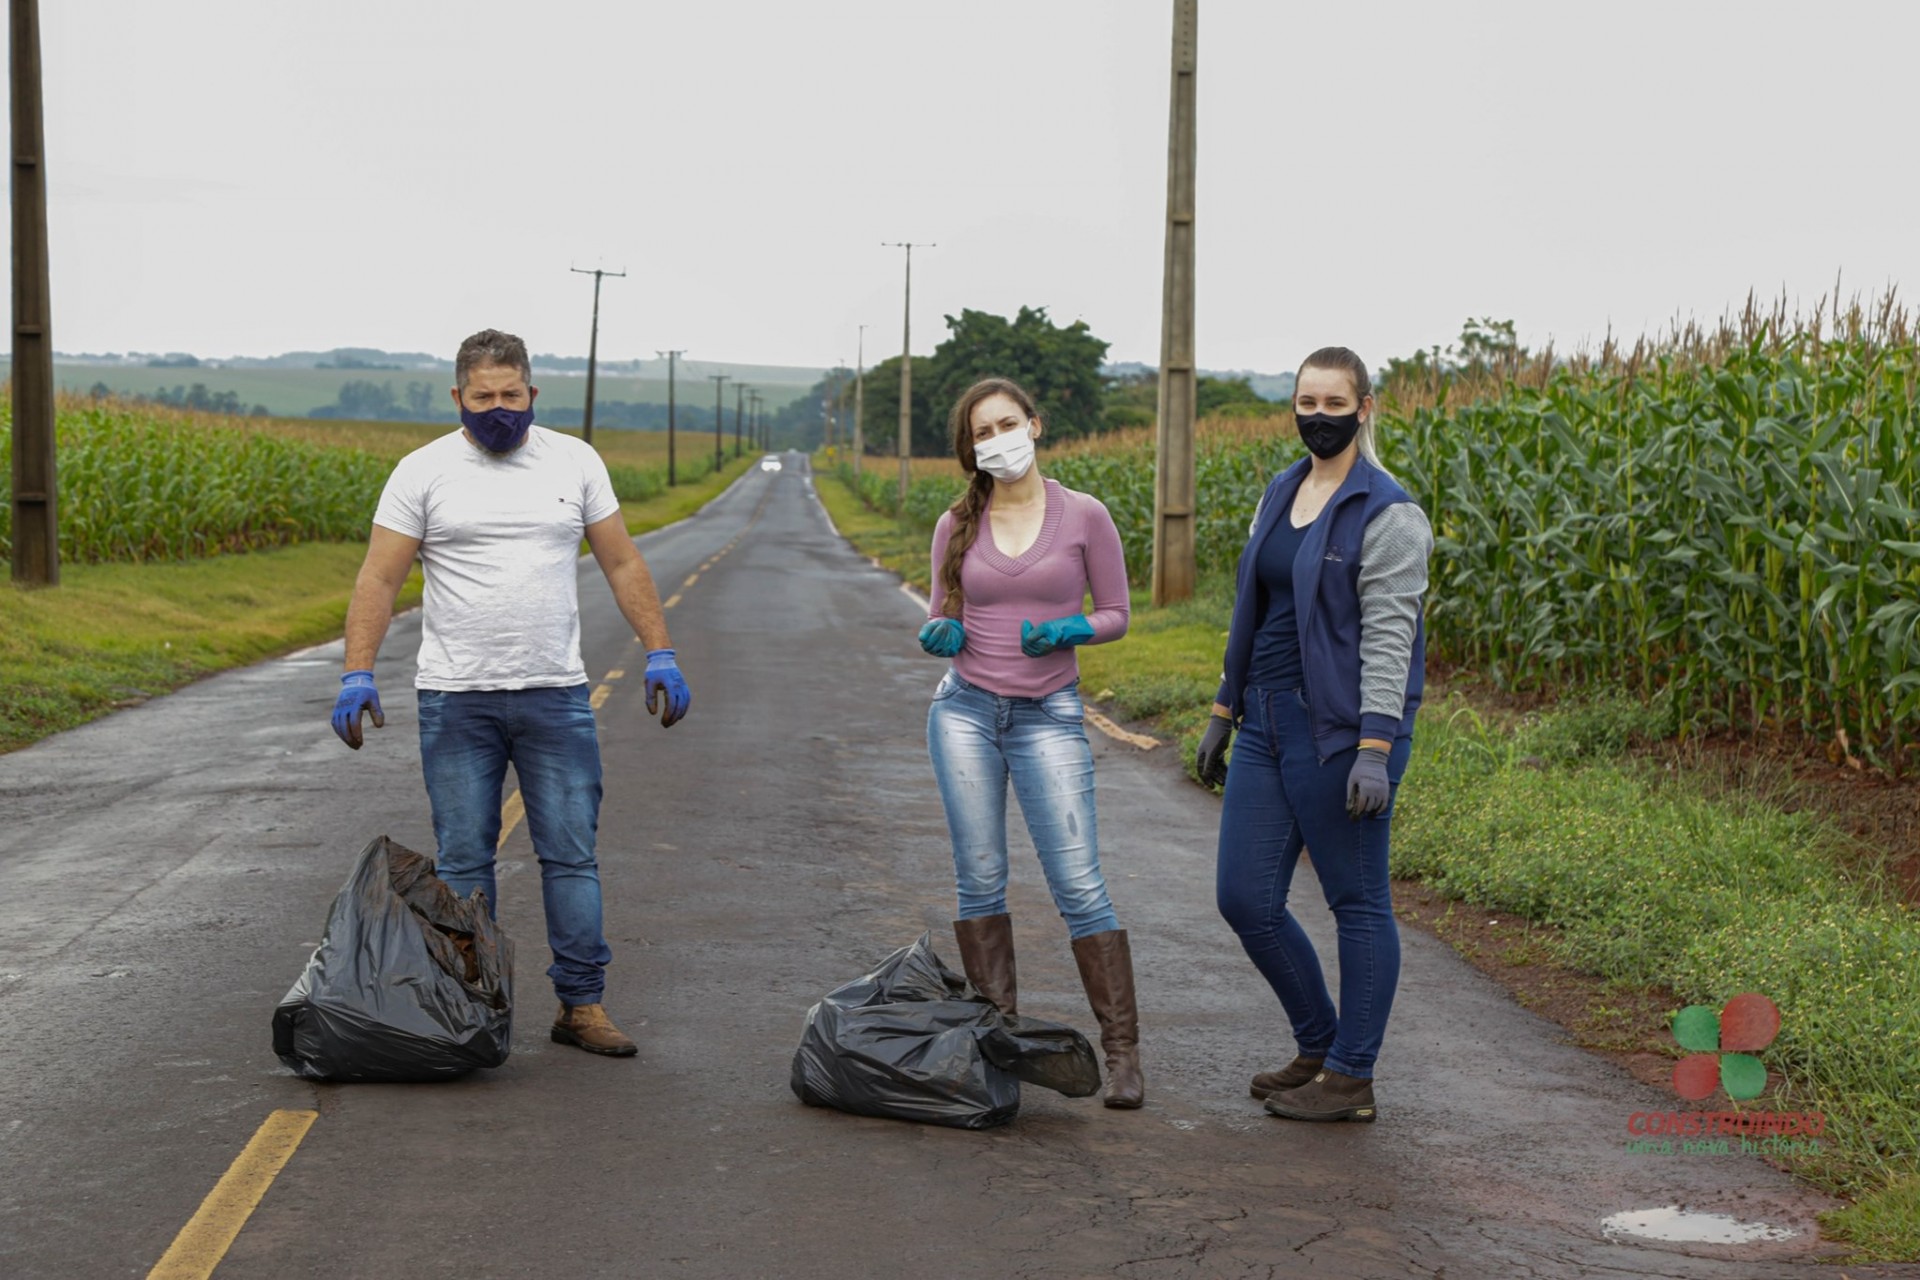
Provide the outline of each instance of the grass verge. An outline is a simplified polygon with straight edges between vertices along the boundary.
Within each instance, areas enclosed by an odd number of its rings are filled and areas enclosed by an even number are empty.
[[[62,586],[44,590],[0,589],[0,750],[11,750],[187,683],[200,676],[322,641],[339,633],[364,543],[311,543],[280,549],[183,561],[62,567]],[[420,586],[417,569],[400,596],[402,608],[418,603]]]
[[[365,543],[305,543],[278,549],[181,561],[63,566],[58,589],[29,591],[8,585],[0,587],[0,753],[174,689],[202,676],[338,637]],[[692,514],[758,461],[758,454],[731,462],[726,470],[644,501],[621,505],[627,527],[635,536]],[[398,609],[419,603],[420,579],[417,567],[401,594]]]
[[[1395,870],[1445,898],[1534,923],[1525,944],[1557,974],[1582,975],[1622,1044],[1645,1042],[1675,1060],[1681,1055],[1666,1028],[1678,1002],[1719,1006],[1736,993],[1761,991],[1782,1010],[1782,1031],[1765,1054],[1770,1088],[1752,1103],[1673,1101],[1673,1110],[1820,1111],[1828,1117],[1820,1151],[1781,1161],[1793,1172],[1854,1202],[1824,1218],[1826,1233],[1853,1246],[1864,1261],[1920,1258],[1920,1003],[1911,976],[1920,970],[1920,920],[1871,876],[1858,876],[1841,832],[1810,812],[1789,812],[1766,794],[1734,792],[1628,748],[1664,725],[1664,709],[1605,697],[1503,722],[1450,694],[1425,706],[1395,832]],[[1163,610],[1137,609],[1124,642],[1080,649],[1083,689],[1125,718],[1140,720],[1179,743],[1177,758],[1187,770],[1215,688],[1231,601],[1228,583],[1213,580],[1190,602]],[[926,534],[864,509],[844,483],[822,475],[816,485],[840,529],[861,550],[926,582]]]

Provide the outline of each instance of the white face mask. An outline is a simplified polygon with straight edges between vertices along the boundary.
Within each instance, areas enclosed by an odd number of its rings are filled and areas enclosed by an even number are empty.
[[[1035,444],[1030,428],[1008,431],[974,443],[976,467],[998,480],[1011,482],[1019,479],[1032,467],[1035,456]]]

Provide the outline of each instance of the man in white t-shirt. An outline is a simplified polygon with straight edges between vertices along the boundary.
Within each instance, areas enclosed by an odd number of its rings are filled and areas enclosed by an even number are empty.
[[[550,1038],[600,1054],[632,1056],[638,1048],[608,1017],[602,1003],[608,961],[595,842],[602,789],[601,763],[580,645],[576,564],[583,535],[605,576],[620,610],[647,649],[646,707],[671,727],[690,706],[650,571],[627,531],[604,463],[590,444],[532,425],[535,397],[526,345],[516,336],[486,329],[463,342],[456,357],[454,398],[463,427],[412,452],[395,467],[382,494],[346,621],[345,673],[331,721],[336,732],[354,750],[362,746],[362,716],[384,725],[372,669],[398,593],[417,557],[424,572],[424,614],[416,677],[422,762],[438,848],[438,875],[462,896],[478,887],[495,908],[494,860],[502,823],[502,788],[508,764],[515,768],[538,861],[553,964],[548,971],[561,1004]]]

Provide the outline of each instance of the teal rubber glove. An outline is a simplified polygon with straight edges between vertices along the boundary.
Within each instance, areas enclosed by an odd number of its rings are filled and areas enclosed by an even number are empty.
[[[965,631],[960,621],[952,618],[936,618],[928,621],[919,631],[918,640],[923,650],[934,656],[950,659],[958,655],[965,646]]]
[[[1036,625],[1030,621],[1022,621],[1021,647],[1026,656],[1038,658],[1053,652],[1057,648],[1077,646],[1093,638],[1094,630],[1086,616],[1078,613]]]

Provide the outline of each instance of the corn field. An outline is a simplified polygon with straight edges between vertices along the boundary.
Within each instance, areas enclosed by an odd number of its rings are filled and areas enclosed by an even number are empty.
[[[179,559],[311,541],[363,539],[390,464],[359,451],[307,444],[260,433],[202,427],[151,409],[73,401],[62,403],[56,418],[59,548],[63,561],[74,563]],[[11,431],[0,437],[0,548],[11,552]],[[11,428],[10,403],[3,416]]]
[[[448,429],[409,424],[332,424],[246,420],[79,397],[61,397],[56,416],[59,552],[64,563],[184,559],[313,541],[358,541],[366,538],[381,490],[396,458]],[[666,466],[609,461],[610,480],[619,501],[641,501],[666,491]],[[0,401],[0,558],[11,554],[11,400]],[[628,438],[648,433],[616,432],[602,454],[650,461],[663,445]],[[677,469],[682,483],[698,479],[714,471],[713,452],[694,448]]]
[[[1920,697],[1920,361],[1909,319],[1890,304],[1804,322],[1752,310],[1714,332],[1562,365],[1495,398],[1450,408],[1442,388],[1431,404],[1383,417],[1393,465],[1434,519],[1437,540],[1429,602],[1430,654],[1475,668],[1506,687],[1541,691],[1603,683],[1670,699],[1678,731],[1730,727],[1816,736],[1836,755],[1896,767],[1915,743]]]

